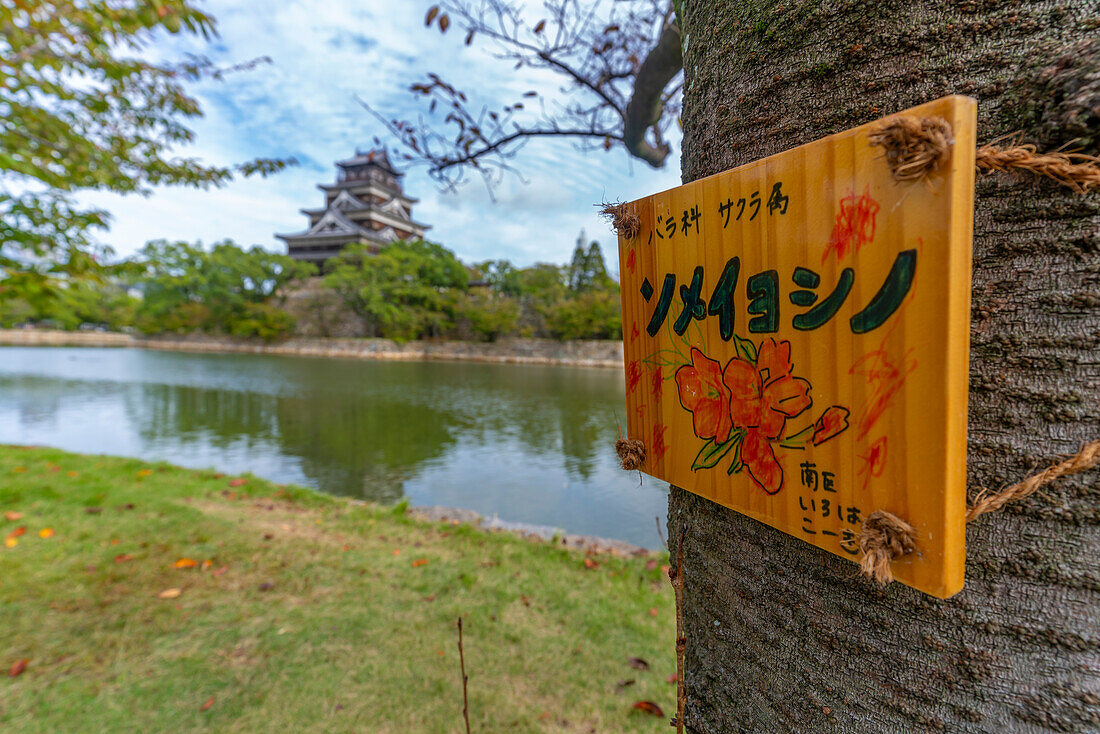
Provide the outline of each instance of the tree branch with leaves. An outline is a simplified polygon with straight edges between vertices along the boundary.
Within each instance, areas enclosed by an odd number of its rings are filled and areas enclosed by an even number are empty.
[[[623,147],[631,156],[661,169],[671,151],[665,134],[678,113],[679,76],[682,70],[680,32],[673,6],[662,0],[546,0],[544,17],[529,18],[520,3],[507,0],[450,0],[431,7],[424,21],[444,34],[454,26],[464,33],[466,46],[482,41],[494,57],[518,70],[524,68],[550,72],[564,80],[562,100],[549,100],[536,90],[523,93],[521,98],[498,109],[476,104],[466,93],[434,72],[408,88],[425,101],[427,109],[414,121],[389,118],[367,103],[363,104],[405,148],[402,158],[411,164],[425,164],[430,175],[449,189],[475,170],[491,188],[507,172],[520,173],[511,161],[524,144],[534,139],[569,138],[585,149]]]
[[[194,8],[189,0],[14,0],[0,4],[0,299],[16,295],[26,298],[48,297],[58,280],[94,276],[109,249],[98,244],[92,232],[108,228],[108,212],[77,206],[75,192],[97,190],[148,195],[154,185],[221,186],[237,175],[270,174],[294,161],[262,158],[234,166],[209,166],[196,159],[178,156],[177,148],[194,140],[185,120],[202,116],[199,102],[187,94],[184,84],[203,78],[219,79],[227,72],[250,68],[267,60],[261,59],[223,70],[202,57],[189,57],[179,63],[159,63],[143,59],[143,51],[164,34],[190,34],[208,39],[216,35],[214,19]]]

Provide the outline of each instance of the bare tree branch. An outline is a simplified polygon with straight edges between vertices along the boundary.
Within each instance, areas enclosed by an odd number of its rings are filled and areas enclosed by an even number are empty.
[[[662,135],[676,113],[680,84],[674,84],[681,68],[680,34],[670,0],[545,0],[546,17],[529,22],[521,5],[514,0],[446,0],[430,9],[424,23],[444,33],[453,26],[465,31],[466,46],[480,39],[492,55],[518,70],[524,67],[549,71],[564,79],[563,98],[547,100],[535,90],[523,94],[521,99],[497,109],[473,107],[468,96],[435,73],[408,88],[423,98],[428,108],[416,122],[390,118],[366,102],[362,103],[406,149],[402,156],[408,163],[426,165],[430,175],[447,188],[457,185],[470,170],[479,173],[490,188],[507,172],[519,173],[510,161],[528,140],[543,138],[571,138],[584,149],[624,147],[629,154],[659,169],[671,150]]]

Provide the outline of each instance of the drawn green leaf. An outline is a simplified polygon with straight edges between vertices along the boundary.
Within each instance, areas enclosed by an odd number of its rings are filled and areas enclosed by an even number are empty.
[[[755,365],[757,357],[757,350],[754,344],[749,340],[740,338],[737,334],[733,334],[733,339],[737,356]]]
[[[703,446],[693,461],[692,470],[695,471],[712,468],[734,447],[735,440],[728,440],[722,443],[717,443],[712,437]]]
[[[733,457],[730,467],[727,470],[727,474],[730,475],[740,472],[744,465],[741,460],[741,447],[746,431],[740,428],[731,441],[735,444],[734,448]]]

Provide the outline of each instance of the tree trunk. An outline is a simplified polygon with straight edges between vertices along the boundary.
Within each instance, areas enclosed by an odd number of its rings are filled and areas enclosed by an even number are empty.
[[[883,590],[856,576],[855,565],[685,491],[672,490],[668,533],[673,543],[684,525],[687,726],[695,732],[1075,732],[1100,730],[1100,488],[1095,470],[1065,480],[968,526],[967,588],[944,602],[895,583]],[[682,14],[685,77],[683,179],[691,181],[951,93],[966,93],[979,99],[979,142],[1016,132],[1045,150],[1063,146],[1100,154],[1100,20],[1092,1],[890,0],[684,0]],[[1100,436],[1099,194],[1082,195],[1032,177],[978,174],[975,215],[968,469],[969,486],[1000,489]]]

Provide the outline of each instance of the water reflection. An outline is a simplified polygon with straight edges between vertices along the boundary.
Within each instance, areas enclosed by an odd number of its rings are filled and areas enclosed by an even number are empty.
[[[44,443],[70,449],[164,459],[195,467],[215,466],[226,472],[250,471],[279,481],[303,483],[328,492],[388,502],[407,496],[415,504],[444,504],[469,507],[485,514],[656,545],[653,516],[665,514],[664,485],[619,471],[611,450],[624,409],[621,375],[615,370],[450,363],[387,363],[243,355],[203,355],[134,350],[0,348],[0,442]]]

